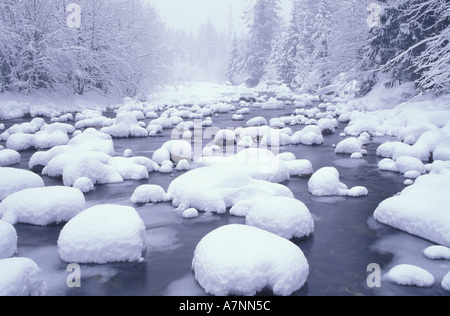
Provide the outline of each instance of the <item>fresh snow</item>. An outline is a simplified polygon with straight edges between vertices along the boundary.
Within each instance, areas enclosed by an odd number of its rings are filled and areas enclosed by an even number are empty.
[[[287,239],[307,237],[314,232],[314,222],[310,213],[305,204],[298,200],[286,197],[270,197],[257,200],[246,216],[246,224],[251,226],[260,228],[268,231]]]
[[[244,225],[228,225],[217,229],[204,237],[196,247],[192,264],[196,279],[207,293],[218,296],[233,295],[244,295],[248,296],[255,295],[260,291],[267,287],[272,290],[275,295],[287,296],[303,287],[309,274],[309,267],[308,262],[303,253],[296,245],[287,240],[272,233],[257,228]]]
[[[20,163],[21,159],[21,157],[20,153],[14,150],[10,149],[1,149],[0,147],[0,167],[4,167],[14,165]]]
[[[450,177],[445,175],[434,174],[432,175],[425,175],[417,178],[414,184],[404,189],[400,195],[390,198],[382,202],[374,212],[374,218],[381,223],[388,225],[447,247],[450,247],[450,197],[448,189],[450,185]]]
[[[62,260],[71,263],[91,263],[104,264],[110,262],[135,262],[140,260],[145,249],[145,225],[134,208],[125,206],[111,205],[98,205],[85,210],[72,219],[65,225],[60,234],[58,241],[59,252]]]
[[[419,267],[413,265],[403,264],[397,266],[390,270],[388,276],[391,281],[399,285],[408,286],[427,287],[431,287],[435,283],[435,279],[433,275],[429,272]]]
[[[42,271],[33,260],[26,258],[11,258],[0,260],[0,296],[44,296],[47,290],[47,286],[42,277]]]
[[[348,196],[353,197],[364,196],[368,195],[368,190],[364,187],[360,186],[354,187],[350,189],[344,184],[340,181],[339,176],[340,178],[339,172],[336,168],[330,167],[324,167],[314,173],[310,179],[308,183],[308,188],[310,193],[315,196]]]
[[[30,171],[20,169],[5,167],[0,167],[0,201],[5,199],[8,196],[18,191],[28,188],[40,187],[44,187],[44,182],[41,177],[34,173]]]
[[[157,203],[164,202],[168,202],[170,199],[166,192],[165,192],[163,188],[157,185],[142,185],[135,189],[133,194],[129,200],[134,204]]]
[[[12,224],[23,223],[43,226],[55,223],[59,223],[68,221],[85,209],[85,200],[84,196],[80,190],[73,188],[54,186],[56,187],[31,188],[25,189],[10,195],[0,203],[0,214],[3,220]]]
[[[4,259],[9,258],[16,254],[17,250],[17,244],[18,238],[16,230],[11,224],[6,221],[0,220],[0,260]]]

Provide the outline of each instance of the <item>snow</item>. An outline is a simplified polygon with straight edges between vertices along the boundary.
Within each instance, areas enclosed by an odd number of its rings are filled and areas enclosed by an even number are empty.
[[[360,140],[356,138],[355,139],[354,137],[343,140],[336,145],[335,152],[341,154],[347,154],[360,153],[363,148],[362,149],[362,144]]]
[[[431,287],[435,283],[435,279],[433,275],[427,271],[419,267],[412,265],[407,264],[403,264],[395,267],[390,270],[388,276],[391,281],[399,285],[408,286],[427,287]]]
[[[0,167],[0,201],[4,199],[8,196],[18,191],[28,188],[40,187],[44,187],[44,182],[41,177],[30,171],[20,169],[4,167]]]
[[[10,258],[1,260],[0,261],[0,296],[45,296],[48,287],[42,278],[42,272],[35,262],[33,260],[26,258]]]
[[[17,250],[17,244],[18,238],[16,230],[11,224],[6,221],[0,220],[0,260],[4,259],[9,258],[16,254]]]
[[[167,191],[173,201],[173,205],[182,210],[193,208],[203,212],[209,212],[221,214],[225,213],[228,208],[245,199],[272,196],[284,196],[293,197],[292,192],[286,187],[279,184],[266,181],[270,179],[275,180],[285,178],[283,168],[281,177],[278,170],[263,169],[262,165],[249,161],[248,163],[230,162],[219,162],[213,163],[209,166],[195,169],[184,174],[172,181]]]
[[[72,186],[78,178],[89,178],[93,184],[100,184],[119,183],[124,181],[123,177],[116,168],[105,163],[98,159],[97,157],[89,155],[88,153],[73,157],[68,165],[67,164],[63,170],[63,182],[65,186]]]
[[[265,102],[263,103],[261,107],[262,110],[283,110],[285,107],[285,103],[274,98],[272,98]]]
[[[32,188],[25,189],[10,195],[0,203],[0,214],[3,220],[12,224],[23,223],[44,226],[51,224],[65,222],[69,220],[85,209],[85,200],[84,196],[80,190],[73,188],[54,186],[56,187]]]
[[[435,174],[431,175],[424,175],[416,179],[414,184],[404,189],[400,195],[390,198],[382,202],[374,212],[374,218],[381,223],[388,225],[447,247],[450,247],[450,196],[447,191],[450,185],[450,177],[445,175]]]
[[[82,178],[78,178],[73,184],[73,187],[79,189],[81,192],[86,193],[87,193],[94,190],[95,187],[90,178],[84,177],[80,177]]]
[[[91,263],[104,264],[110,262],[137,262],[142,258],[142,254],[145,249],[146,228],[142,220],[134,208],[125,206],[111,205],[97,205],[82,212],[67,223],[61,231],[58,241],[59,252],[62,260],[66,262],[75,263]]]
[[[310,213],[305,204],[298,200],[286,197],[270,197],[268,198],[258,199],[246,216],[246,224],[250,226],[257,227],[273,233],[287,239],[307,237],[314,232],[314,222]]]
[[[267,287],[272,290],[275,295],[287,296],[303,287],[309,274],[309,267],[308,262],[303,253],[296,245],[287,240],[276,235],[260,229],[243,225],[228,225],[215,230],[203,238],[196,247],[192,264],[196,279],[208,294],[219,296],[234,295],[243,295],[248,296],[255,295],[260,291]]]
[[[133,113],[130,107],[126,106],[122,106],[122,107],[118,109],[114,125],[107,127],[103,127],[100,131],[107,134],[117,138],[138,137],[147,137],[148,133],[146,129],[140,126],[136,117]]]
[[[450,248],[449,248],[442,246],[431,246],[427,248],[426,248],[423,253],[425,257],[431,260],[450,260]]]
[[[129,200],[134,204],[157,203],[163,202],[167,202],[170,200],[169,197],[161,186],[155,185],[142,185],[135,189],[133,194]]]
[[[287,165],[289,172],[290,176],[292,177],[296,176],[303,177],[311,176],[314,172],[312,164],[309,160],[305,159],[294,159],[296,160],[285,161],[286,166]]]
[[[332,167],[324,167],[315,172],[312,176],[308,183],[309,192],[315,196],[334,196],[336,195],[353,197],[364,196],[368,194],[368,191],[365,187],[359,186],[349,189],[345,184],[341,183],[339,177],[340,177],[339,172],[336,168]]]
[[[444,278],[442,281],[441,286],[443,289],[450,292],[450,271]]]
[[[261,126],[268,125],[266,119],[263,117],[256,117],[247,121],[246,126],[249,127]]]
[[[14,150],[10,149],[1,149],[0,147],[0,167],[4,167],[9,166],[20,163],[21,157],[20,153]]]
[[[182,213],[182,217],[186,219],[190,219],[198,217],[199,213],[195,208],[189,208]]]
[[[321,129],[318,126],[314,125],[310,125],[312,126],[307,126],[302,129],[302,130],[295,133],[293,135],[291,138],[291,143],[293,144],[314,145],[321,145],[324,141],[324,140]]]

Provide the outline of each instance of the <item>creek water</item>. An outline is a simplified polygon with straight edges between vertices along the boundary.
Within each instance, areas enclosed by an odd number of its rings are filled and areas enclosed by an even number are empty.
[[[440,281],[450,269],[448,262],[428,262],[420,252],[432,243],[377,223],[372,216],[379,203],[403,190],[403,175],[380,171],[377,165],[381,158],[376,156],[376,148],[389,138],[375,138],[366,147],[369,154],[362,159],[350,159],[348,155],[335,154],[333,146],[343,139],[339,135],[345,127],[342,123],[334,134],[324,136],[325,144],[318,146],[293,145],[281,147],[279,152],[293,152],[298,159],[307,159],[311,161],[315,170],[329,165],[340,170],[340,181],[350,186],[366,186],[369,191],[369,196],[356,198],[340,197],[314,197],[307,190],[308,179],[294,177],[282,184],[290,188],[297,198],[306,204],[313,216],[315,223],[315,233],[307,239],[293,241],[302,249],[310,265],[310,273],[306,285],[293,295],[327,296],[366,295],[449,295],[440,286]],[[245,219],[231,216],[202,213],[195,219],[183,219],[181,215],[170,203],[140,205],[132,205],[129,200],[134,190],[142,184],[157,184],[167,189],[171,181],[183,173],[174,170],[173,174],[151,173],[148,180],[134,181],[99,186],[86,195],[87,207],[99,204],[114,204],[134,206],[147,227],[147,249],[142,263],[119,263],[100,265],[81,265],[81,288],[68,288],[66,280],[71,272],[66,270],[68,264],[59,259],[57,240],[63,224],[43,227],[19,224],[15,225],[18,235],[18,256],[31,258],[40,266],[48,288],[48,294],[60,296],[95,296],[112,295],[161,296],[165,295],[192,296],[206,295],[202,288],[198,285],[191,270],[191,263],[196,245],[208,233],[221,226],[231,224],[245,224]],[[392,284],[386,278],[386,274],[394,265],[402,263],[416,264],[420,262],[438,276],[432,288],[403,287]],[[131,149],[134,155],[151,157],[154,151],[171,138],[171,130],[164,130],[163,134],[155,138],[114,139],[116,154],[122,156],[124,149]],[[282,110],[268,110],[252,109],[250,114],[245,116],[245,120],[261,115],[268,119],[293,114],[293,107],[289,106]],[[366,269],[370,263],[380,264],[382,281],[380,288],[370,288],[366,281],[369,274]],[[214,125],[220,128],[236,128],[246,123],[231,120],[232,112],[213,117]],[[21,151],[21,164],[12,167],[28,169],[28,162],[34,150]],[[43,176],[46,185],[62,185],[62,180]],[[31,120],[27,118],[2,122],[7,128],[11,125]],[[304,126],[293,126],[292,131],[300,130]],[[263,291],[260,295],[270,295],[270,291]]]

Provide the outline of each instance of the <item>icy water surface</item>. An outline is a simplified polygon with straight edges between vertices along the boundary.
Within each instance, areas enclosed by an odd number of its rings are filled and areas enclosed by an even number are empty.
[[[340,180],[350,187],[362,185],[369,189],[368,197],[351,198],[343,197],[314,197],[307,190],[308,179],[294,178],[282,184],[290,188],[297,198],[307,205],[315,220],[315,233],[306,240],[293,240],[303,251],[310,265],[310,272],[306,285],[293,295],[449,295],[439,287],[443,277],[450,269],[448,262],[443,261],[433,262],[423,258],[421,251],[432,244],[378,223],[371,216],[380,202],[396,194],[404,188],[402,175],[380,171],[376,165],[380,160],[376,155],[376,148],[388,138],[376,138],[367,146],[368,156],[360,160],[349,159],[349,155],[336,155],[332,146],[343,139],[338,135],[346,126],[341,124],[335,134],[325,136],[325,143],[320,146],[306,146],[302,145],[281,147],[281,152],[292,152],[300,159],[310,159],[315,170],[327,166],[336,167],[340,173]],[[68,288],[65,281],[71,272],[66,271],[67,263],[61,261],[58,253],[57,240],[63,225],[43,227],[19,224],[15,226],[19,237],[18,246],[18,256],[31,258],[41,267],[48,286],[48,295],[88,295],[92,296],[107,295],[146,295],[157,296],[166,295],[199,296],[205,294],[194,278],[190,267],[196,245],[208,233],[221,226],[231,224],[245,224],[245,219],[228,215],[201,214],[198,218],[189,220],[183,219],[180,212],[174,209],[170,203],[135,206],[128,201],[134,190],[142,184],[157,184],[167,189],[172,180],[182,174],[175,170],[171,176],[151,172],[149,180],[137,181],[126,181],[120,184],[97,186],[94,191],[86,194],[87,207],[99,204],[116,204],[133,206],[137,209],[147,228],[147,249],[142,263],[123,263],[100,265],[82,265],[82,288]],[[417,264],[435,274],[436,282],[432,288],[426,289],[394,285],[385,279],[385,275],[393,266],[404,263]],[[114,139],[117,156],[123,154],[124,149],[132,149],[135,156],[140,155],[150,157],[165,141],[170,140],[172,130],[164,130],[162,136],[156,138]],[[268,119],[293,114],[292,106],[282,110],[262,111],[254,108],[243,122],[232,121],[230,113],[213,117],[214,125],[223,128],[243,126],[248,119],[262,115]],[[367,268],[370,263],[378,263],[382,268],[382,287],[377,289],[370,289],[366,282],[368,275]],[[20,165],[13,167],[28,168],[28,160],[35,151],[24,151]],[[47,185],[62,185],[62,180],[43,177]],[[4,122],[7,128],[13,124],[24,122],[29,118]],[[304,126],[294,126],[293,131],[301,130]]]

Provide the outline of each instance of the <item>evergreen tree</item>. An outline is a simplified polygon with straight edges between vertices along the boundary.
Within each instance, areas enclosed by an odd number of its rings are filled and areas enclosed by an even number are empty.
[[[265,69],[272,52],[272,44],[279,29],[280,24],[279,23],[280,19],[279,14],[280,8],[279,4],[281,0],[256,0],[254,4],[247,14],[247,21],[249,28],[249,40],[248,49],[246,53],[246,70],[248,74],[247,83],[250,86],[256,86],[260,81],[264,75]]]
[[[232,44],[231,50],[230,50],[228,62],[225,71],[225,77],[229,82],[233,84],[237,84],[239,83],[239,79],[237,79],[242,72],[242,66],[243,58],[239,47],[239,43],[236,34],[235,35]]]

